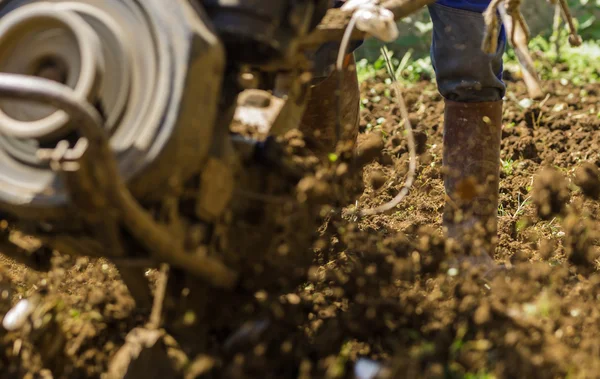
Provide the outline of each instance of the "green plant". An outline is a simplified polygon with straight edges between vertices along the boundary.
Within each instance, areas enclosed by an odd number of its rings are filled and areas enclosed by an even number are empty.
[[[561,33],[559,44],[561,45],[560,55],[552,48],[548,40],[541,36],[537,36],[530,41],[529,46],[532,53],[542,53],[543,56],[535,62],[536,68],[542,80],[555,79],[565,80],[574,84],[579,85],[589,83],[596,83],[600,81],[600,45],[598,41],[592,40],[588,40],[578,47],[572,47],[567,44],[568,33]],[[513,51],[509,51],[506,56],[508,62],[507,69],[515,69],[511,63],[516,62]]]
[[[506,215],[507,213],[505,209],[504,210],[504,206],[501,201],[500,203],[499,201],[498,208],[498,216],[502,217]]]
[[[374,62],[370,62],[368,59],[365,58],[358,60],[356,64],[357,73],[359,81],[363,81],[368,79],[377,75],[378,71],[385,67],[381,65],[381,58],[380,58]]]
[[[428,57],[415,59],[411,61],[411,53],[409,50],[400,61],[392,56],[392,62],[393,66],[398,68],[395,71],[397,79],[401,82],[405,84],[415,83],[421,80],[431,80],[434,76],[434,72],[431,63],[431,59]],[[379,75],[384,75],[385,62],[382,56],[371,62],[366,59],[360,59],[357,63],[358,80],[363,81]]]
[[[476,373],[467,373],[464,375],[464,379],[494,379],[497,377],[496,376],[483,370]]]
[[[554,218],[550,221],[548,222],[542,221],[544,222],[540,222],[536,225],[536,229],[538,229],[542,231],[550,234],[554,237],[562,237],[564,236],[564,232],[560,230],[560,226],[555,223],[558,219]]]
[[[514,171],[514,167],[516,163],[516,162],[509,158],[510,159],[505,160],[501,160],[501,168],[503,173],[507,176],[508,176],[512,175]]]
[[[520,216],[524,213],[526,207],[529,203],[531,199],[531,196],[522,199],[520,194],[518,194],[518,198],[517,201],[518,205],[516,210],[515,211],[512,216],[512,218],[516,218]]]
[[[575,16],[579,32],[585,40],[600,40],[600,24],[597,19],[600,17],[600,1],[596,0],[568,0],[567,2],[572,12]]]
[[[533,38],[529,44],[539,76],[543,80],[561,80],[566,84],[570,82],[576,85],[600,82],[600,24],[597,20],[600,16],[600,0],[568,0],[571,9],[576,18],[575,22],[585,42],[580,47],[570,47],[567,41],[568,37],[568,27],[563,23],[554,37],[558,39],[555,45],[550,24],[547,31]],[[431,23],[426,12],[422,12],[411,18],[407,18],[400,22],[401,37],[393,43],[386,45],[392,54],[396,53],[397,57],[391,56],[398,80],[405,84],[415,83],[421,80],[429,80],[435,77],[428,51],[430,40]],[[385,61],[379,52],[381,43],[372,39],[365,42],[364,46],[355,53],[360,59],[357,64],[359,79],[364,80],[382,73],[385,68]],[[505,70],[516,72],[521,70],[513,49],[509,46],[505,54]],[[410,24],[412,28],[409,32],[404,24]],[[555,47],[560,45],[560,53]]]

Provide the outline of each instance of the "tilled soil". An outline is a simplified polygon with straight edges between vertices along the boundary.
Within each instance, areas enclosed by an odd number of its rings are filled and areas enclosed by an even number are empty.
[[[579,88],[557,82],[545,83],[550,95],[542,102],[528,102],[523,84],[510,82],[504,114],[498,248],[494,257],[508,269],[492,277],[484,277],[482,271],[467,264],[451,269],[446,258],[454,252],[442,237],[440,221],[444,198],[441,166],[443,101],[432,83],[419,83],[405,92],[419,152],[417,180],[408,197],[391,213],[356,220],[353,210],[374,207],[392,199],[401,188],[408,168],[408,150],[398,108],[389,98],[389,89],[379,77],[363,82],[359,150],[372,161],[363,169],[364,192],[342,215],[333,212],[321,228],[314,247],[316,255],[301,287],[280,293],[272,289],[275,280],[266,280],[271,287],[257,290],[251,299],[228,305],[228,314],[242,312],[248,323],[223,326],[223,320],[206,321],[205,351],[193,355],[170,339],[165,340],[178,372],[189,378],[353,378],[355,362],[362,357],[382,363],[386,375],[397,378],[524,377],[600,377],[600,312],[595,302],[600,300],[600,277],[598,273],[600,198],[600,112],[596,86]],[[20,298],[44,297],[41,322],[9,334],[0,328],[0,377],[100,377],[133,327],[143,325],[149,318],[137,310],[112,265],[98,259],[56,257],[54,271],[41,275],[9,261],[2,261],[0,312],[4,313]],[[301,181],[299,186],[308,191],[321,191],[327,200],[335,187],[321,187],[319,175]],[[337,165],[332,172],[346,172]],[[158,273],[149,271],[151,281]]]

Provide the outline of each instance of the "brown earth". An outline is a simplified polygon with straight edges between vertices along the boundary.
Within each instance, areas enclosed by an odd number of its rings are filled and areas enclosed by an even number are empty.
[[[600,124],[597,87],[579,88],[554,82],[547,83],[548,99],[523,108],[526,91],[521,83],[510,83],[504,115],[499,244],[495,258],[505,263],[508,270],[486,281],[476,268],[450,269],[444,260],[450,248],[441,236],[440,221],[444,195],[441,177],[442,100],[432,83],[419,83],[405,93],[419,150],[418,178],[409,195],[392,213],[356,220],[351,209],[377,206],[391,199],[401,189],[408,165],[407,145],[397,107],[389,100],[387,87],[379,77],[362,84],[363,103],[359,149],[371,162],[364,169],[364,193],[342,215],[334,212],[320,230],[315,245],[316,256],[302,286],[279,293],[272,288],[277,281],[269,277],[270,287],[228,305],[227,314],[242,313],[247,322],[206,319],[207,336],[198,336],[209,346],[200,354],[191,356],[168,338],[166,343],[179,372],[190,378],[351,378],[355,361],[362,356],[385,363],[393,378],[524,377],[600,377],[600,311],[594,302],[600,300],[600,276],[597,272],[599,251]],[[5,259],[0,274],[0,311],[2,315],[20,298],[44,297],[38,323],[9,334],[0,327],[0,377],[100,377],[132,328],[143,325],[148,317],[137,310],[112,265],[101,260],[56,256],[52,272],[41,275]],[[326,178],[343,177],[348,169],[338,162],[299,183],[300,192],[321,194],[325,202],[333,195],[350,199],[354,187],[350,179],[328,187]],[[296,147],[303,146],[296,135],[287,137]],[[151,282],[157,275],[156,271],[147,272]],[[338,192],[341,183],[348,193]]]

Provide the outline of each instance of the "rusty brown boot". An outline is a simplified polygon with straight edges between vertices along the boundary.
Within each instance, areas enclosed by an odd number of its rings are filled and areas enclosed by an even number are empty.
[[[317,84],[311,87],[307,107],[300,124],[300,128],[309,143],[317,152],[328,153],[334,151],[336,143],[336,132],[337,102],[336,93],[338,89],[338,73],[334,71],[325,79],[318,80]],[[360,93],[353,54],[349,54],[346,58],[344,63],[343,78],[341,82],[341,109],[340,116],[341,120],[342,139],[356,140],[358,134]]]
[[[482,265],[489,270],[496,268],[492,256],[495,249],[497,237],[497,214],[499,185],[500,151],[502,120],[502,101],[493,102],[465,103],[446,100],[445,107],[443,146],[444,183],[447,196],[443,219],[443,224],[447,231],[447,237],[457,243],[467,256],[470,263]]]

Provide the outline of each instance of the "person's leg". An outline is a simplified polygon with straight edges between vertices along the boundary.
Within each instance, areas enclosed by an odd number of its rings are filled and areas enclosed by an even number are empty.
[[[485,27],[482,13],[488,5],[490,0],[439,0],[436,4],[429,6],[429,10],[433,24],[433,35],[431,51],[432,62],[436,75],[439,91],[445,99],[460,102],[475,102],[498,101],[503,98],[505,91],[505,86],[502,80],[502,57],[506,43],[506,39],[503,27],[499,39],[497,54],[489,55],[481,50]]]
[[[503,29],[500,38],[498,50],[494,55],[486,55],[481,50],[485,27],[482,13],[490,2],[486,0],[440,0],[429,8],[434,27],[431,55],[439,90],[445,100],[444,139],[443,165],[445,169],[444,181],[447,197],[443,218],[448,237],[454,239],[466,248],[472,248],[472,236],[485,237],[478,240],[477,246],[483,245],[483,251],[493,253],[496,237],[502,115],[502,99],[506,90],[502,79],[502,57],[505,46],[505,37]]]

